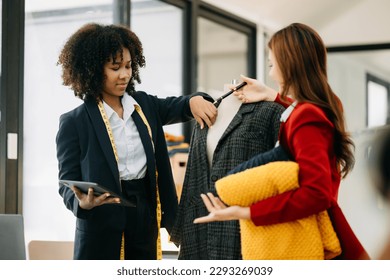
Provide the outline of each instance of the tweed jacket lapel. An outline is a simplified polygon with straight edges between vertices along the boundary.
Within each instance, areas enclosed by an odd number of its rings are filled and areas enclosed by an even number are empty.
[[[255,107],[255,104],[253,103],[249,103],[251,104],[245,104],[241,105],[241,106],[229,125],[228,126],[222,135],[219,141],[218,145],[218,147],[220,143],[223,143],[224,139],[233,131],[241,124],[243,119],[243,115],[249,113],[253,111]]]
[[[114,153],[108,133],[102,117],[99,111],[97,104],[94,100],[88,100],[90,101],[85,101],[85,105],[90,118],[92,124],[96,133],[96,136],[98,140],[104,154],[109,164],[111,172],[113,173],[114,177],[117,181],[118,186],[120,185],[119,180],[119,173],[117,164]]]
[[[207,163],[208,165],[207,152],[207,139],[208,129],[210,129],[206,126],[202,129],[198,128],[198,133],[199,133],[196,140],[198,142],[197,145],[199,150],[196,156],[199,158],[197,160],[200,162]],[[199,126],[198,122],[195,126]]]

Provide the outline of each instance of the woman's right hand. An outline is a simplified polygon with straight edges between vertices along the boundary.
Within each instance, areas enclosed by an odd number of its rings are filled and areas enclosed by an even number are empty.
[[[234,95],[238,97],[243,103],[250,103],[262,101],[273,101],[275,100],[277,95],[277,91],[269,87],[257,80],[241,75],[241,77],[242,81],[248,83],[241,90],[234,92]]]
[[[217,221],[226,221],[244,219],[250,219],[250,207],[243,207],[235,205],[227,207],[218,197],[216,197],[211,193],[207,193],[207,195],[201,193],[201,197],[209,213],[207,216],[197,218],[192,222],[197,223],[207,223]]]
[[[120,203],[120,199],[118,198],[111,197],[109,193],[105,193],[99,196],[95,196],[92,188],[88,188],[88,194],[86,194],[82,192],[77,188],[75,187],[70,188],[72,189],[77,199],[78,199],[80,208],[87,210],[89,210],[93,208],[104,204],[115,203]]]

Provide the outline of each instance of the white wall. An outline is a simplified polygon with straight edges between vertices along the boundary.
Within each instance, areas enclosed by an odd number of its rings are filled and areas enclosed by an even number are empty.
[[[371,256],[378,256],[381,250],[389,228],[389,213],[385,208],[382,200],[375,189],[372,180],[368,171],[368,161],[367,157],[370,145],[371,147],[378,134],[383,128],[366,129],[366,74],[368,72],[382,78],[384,74],[370,67],[355,60],[349,54],[330,54],[328,61],[328,73],[330,85],[343,102],[348,129],[350,130],[356,146],[355,155],[356,164],[352,172],[341,184],[339,196],[339,203],[355,232]]]

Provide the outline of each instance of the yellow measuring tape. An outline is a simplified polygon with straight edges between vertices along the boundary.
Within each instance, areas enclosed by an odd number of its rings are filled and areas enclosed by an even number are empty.
[[[157,259],[160,260],[162,259],[162,254],[161,239],[160,230],[162,215],[161,206],[158,187],[158,173],[156,167],[156,195],[157,205],[156,207],[157,225],[158,234],[157,239]],[[98,107],[106,127],[112,147],[117,163],[118,161],[118,156],[111,127],[109,121],[105,112],[104,107],[102,101],[98,101]],[[154,150],[154,144],[152,138],[152,132],[149,124],[146,118],[139,105],[135,104],[135,109],[140,116],[147,128],[151,141]],[[120,251],[120,259],[123,260],[125,259],[124,246],[125,246],[124,241],[124,233],[122,233],[122,239]]]

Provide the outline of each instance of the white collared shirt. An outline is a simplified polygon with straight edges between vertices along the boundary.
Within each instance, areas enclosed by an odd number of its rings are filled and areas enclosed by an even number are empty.
[[[137,128],[131,115],[135,110],[134,105],[138,103],[134,99],[134,98],[125,93],[121,101],[123,108],[123,120],[118,115],[108,104],[103,101],[105,111],[110,123],[118,156],[118,167],[121,180],[126,180],[139,179],[145,177],[146,171],[146,156],[142,142]]]

